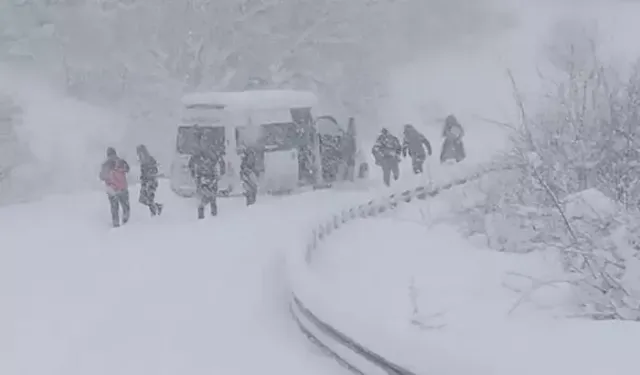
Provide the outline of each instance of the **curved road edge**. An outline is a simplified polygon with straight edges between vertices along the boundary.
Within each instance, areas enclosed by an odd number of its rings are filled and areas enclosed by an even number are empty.
[[[319,317],[308,308],[300,297],[302,293],[296,293],[296,282],[292,282],[291,289],[290,311],[293,319],[303,334],[324,353],[332,358],[342,366],[357,375],[416,375],[413,371],[395,363],[369,349]],[[309,266],[313,261],[313,255],[327,237],[350,222],[363,218],[373,217],[397,208],[399,204],[411,202],[417,200],[425,200],[429,197],[433,197],[442,192],[478,179],[489,173],[498,171],[503,168],[488,168],[437,186],[422,186],[370,200],[366,203],[351,207],[334,214],[327,220],[316,225],[311,234],[304,251],[304,260],[293,263],[290,267]],[[290,274],[297,273],[290,268]]]

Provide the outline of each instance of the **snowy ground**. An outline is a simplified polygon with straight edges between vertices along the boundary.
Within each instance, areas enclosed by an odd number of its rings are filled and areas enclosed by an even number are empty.
[[[523,293],[530,290],[531,280],[554,280],[559,272],[552,253],[523,255],[500,253],[473,244],[462,238],[452,226],[432,223],[454,202],[443,202],[451,196],[424,203],[405,206],[397,212],[378,218],[357,221],[329,238],[314,258],[306,285],[308,294],[315,296],[307,306],[324,319],[373,350],[412,369],[417,373],[510,375],[515,374],[599,374],[603,373],[630,374],[635,372],[635,344],[640,336],[640,325],[628,322],[597,322],[567,317],[572,313],[567,304],[569,291],[560,286],[543,288],[525,298]]]
[[[332,361],[313,350],[290,320],[288,309],[289,295],[283,256],[291,251],[300,250],[312,226],[332,213],[346,206],[367,201],[391,190],[377,182],[356,187],[316,191],[288,197],[260,197],[257,205],[247,208],[241,199],[219,199],[220,217],[197,221],[194,201],[177,197],[162,183],[158,200],[166,205],[162,216],[151,219],[146,208],[137,203],[137,186],[131,190],[132,218],[128,225],[115,229],[111,228],[107,200],[103,191],[53,196],[35,202],[4,207],[0,212],[3,245],[0,254],[0,291],[5,307],[0,313],[0,351],[0,374],[59,374],[202,374],[216,372],[235,374],[255,372],[256,367],[282,373],[323,373],[341,371]],[[394,188],[414,187],[417,181],[405,176]]]
[[[237,200],[221,200],[220,217],[197,222],[192,201],[179,199],[162,187],[159,199],[167,204],[164,216],[150,219],[132,191],[133,219],[126,227],[110,230],[107,201],[102,192],[50,197],[41,201],[1,209],[2,247],[0,254],[0,294],[4,304],[0,314],[0,373],[12,375],[163,374],[335,373],[342,370],[310,347],[287,316],[288,288],[282,257],[303,243],[311,226],[335,211],[397,189],[413,187],[422,179],[410,175],[407,161],[403,163],[402,180],[391,189],[379,188],[379,170],[373,169],[376,187],[361,186],[361,190],[340,189],[308,193],[293,197],[265,199],[248,209]],[[429,228],[418,222],[419,212],[408,209],[395,216],[357,222],[330,238],[311,270],[306,302],[314,311],[372,348],[425,374],[562,374],[631,373],[632,339],[640,338],[637,326],[620,323],[600,323],[556,319],[563,309],[540,309],[563,300],[563,290],[541,295],[508,314],[518,296],[502,286],[506,272],[514,270],[531,275],[554,273],[547,258],[507,256],[472,247],[447,227]],[[398,73],[390,113],[392,124],[415,123],[432,140],[437,158],[439,146],[437,119],[453,111],[467,128],[467,151],[472,161],[485,161],[505,145],[502,129],[479,119],[514,120],[509,85],[499,79],[510,64],[520,77],[532,71],[535,34],[521,34],[482,45],[473,40]],[[474,169],[468,162],[445,170],[433,163],[428,174],[438,182]],[[621,18],[635,15],[633,5],[623,5],[617,18],[606,12],[605,25],[616,30],[633,22]],[[422,329],[411,322],[414,317],[409,290],[412,280],[419,294],[417,301]],[[540,31],[550,24],[532,17],[525,22]],[[522,83],[526,92],[536,85],[530,80]],[[537,14],[542,17],[547,8],[541,7]],[[507,280],[521,286],[521,279]],[[601,8],[590,7],[593,15]]]
[[[408,159],[402,165],[402,179],[389,188],[382,186],[377,168],[373,170],[371,182],[285,197],[260,197],[257,205],[247,208],[241,199],[219,199],[220,217],[197,221],[194,201],[177,197],[162,183],[158,200],[166,205],[162,216],[151,219],[146,208],[137,203],[137,186],[131,190],[132,218],[128,225],[115,229],[111,228],[106,196],[103,191],[51,196],[40,201],[4,207],[0,212],[3,245],[0,254],[0,294],[8,307],[0,311],[0,331],[8,332],[0,337],[0,372],[8,374],[102,374],[179,373],[202,374],[211,372],[240,373],[254,372],[256,367],[282,372],[332,372],[341,371],[334,363],[313,350],[290,320],[288,310],[289,294],[283,258],[292,251],[300,251],[310,230],[318,221],[343,208],[426,182],[423,177],[411,176]],[[473,165],[462,164],[444,169],[436,164],[430,169],[432,178],[444,181],[454,175],[461,176],[474,170]],[[468,150],[475,152],[473,143]]]
[[[560,286],[545,288],[521,300],[533,280],[552,279],[559,273],[553,254],[512,255],[495,252],[461,238],[454,228],[433,222],[449,210],[446,206],[457,204],[436,199],[427,204],[408,206],[391,215],[355,222],[335,233],[316,251],[302,290],[307,306],[328,322],[373,350],[421,374],[485,374],[489,375],[538,374],[631,374],[636,372],[635,344],[640,336],[640,325],[628,322],[598,322],[568,317],[573,312],[568,308],[569,292]],[[397,73],[397,95],[392,96],[393,115],[404,114],[404,121],[416,124],[432,139],[438,139],[439,119],[452,111],[474,134],[467,137],[476,149],[469,152],[475,160],[487,160],[505,143],[498,130],[487,119],[510,123],[517,119],[506,71],[510,67],[528,103],[534,106],[543,86],[536,71],[545,71],[551,42],[564,35],[569,42],[572,35],[552,34],[553,28],[576,32],[573,37],[592,36],[601,43],[598,57],[619,67],[638,57],[637,43],[629,41],[631,18],[640,11],[640,5],[632,2],[592,1],[578,3],[569,1],[560,3],[542,2],[521,12],[521,19],[514,31],[480,45],[473,40],[452,47],[451,53],[432,56]],[[564,21],[560,28],[555,22]]]
[[[316,192],[289,198],[264,199],[255,206],[246,209],[239,200],[220,200],[220,217],[197,222],[193,201],[177,198],[163,185],[159,198],[167,205],[162,217],[150,218],[132,190],[133,218],[126,227],[110,229],[107,199],[102,192],[49,198],[43,201],[4,208],[0,213],[3,246],[0,255],[0,290],[4,307],[0,313],[0,373],[16,375],[39,374],[207,374],[211,373],[242,374],[254,373],[257,368],[280,373],[323,373],[340,371],[333,362],[313,351],[291,322],[288,313],[288,297],[282,259],[283,246],[297,239],[289,233],[305,233],[308,223],[363,194],[359,192]]]

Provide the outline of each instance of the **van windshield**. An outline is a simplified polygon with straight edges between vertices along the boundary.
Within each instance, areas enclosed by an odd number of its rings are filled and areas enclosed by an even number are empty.
[[[208,148],[213,146],[220,149],[224,150],[225,135],[225,131],[224,127],[209,127],[187,126],[180,126],[178,130],[176,149],[178,153],[190,155],[194,154],[202,147]]]
[[[240,127],[236,128],[237,147],[240,147],[244,145],[262,148],[268,151],[283,150],[293,149],[302,145],[304,141],[304,130],[291,121],[286,123],[276,123],[264,124],[257,127]]]

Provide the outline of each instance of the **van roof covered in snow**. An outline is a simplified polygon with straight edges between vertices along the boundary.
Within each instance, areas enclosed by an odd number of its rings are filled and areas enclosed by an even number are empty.
[[[182,100],[183,105],[188,109],[206,109],[247,110],[274,109],[305,108],[314,107],[319,103],[316,95],[311,92],[306,91],[284,90],[257,90],[253,91],[229,92],[212,92],[194,93],[185,95]]]

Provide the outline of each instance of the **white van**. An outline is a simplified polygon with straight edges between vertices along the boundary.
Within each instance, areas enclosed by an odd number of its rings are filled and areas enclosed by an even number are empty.
[[[188,160],[201,146],[217,148],[223,152],[227,170],[221,177],[219,184],[219,195],[240,195],[243,191],[240,179],[240,155],[244,147],[250,146],[258,150],[259,188],[261,192],[274,192],[290,191],[305,183],[313,184],[317,178],[318,173],[313,173],[319,163],[317,142],[313,142],[314,126],[312,111],[318,104],[318,99],[313,93],[304,91],[278,90],[255,90],[257,91],[197,93],[187,95],[182,99],[183,109],[180,123],[177,130],[176,150],[171,169],[171,186],[173,191],[179,195],[188,197],[195,193],[195,185],[188,169]]]

